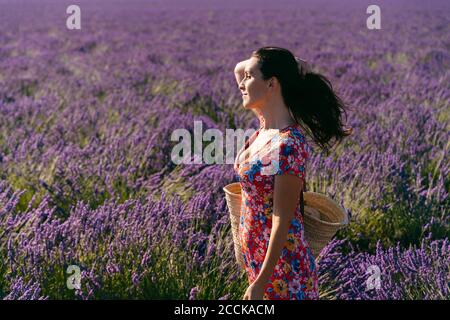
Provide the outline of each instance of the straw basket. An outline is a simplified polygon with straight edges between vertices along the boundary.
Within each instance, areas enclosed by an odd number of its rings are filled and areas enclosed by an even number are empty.
[[[344,209],[333,200],[325,195],[319,193],[306,191],[308,192],[303,192],[304,200],[304,207],[305,215],[303,218],[306,241],[307,241],[314,256],[317,257],[322,249],[326,246],[331,239],[340,228],[348,224],[348,217]],[[239,182],[229,184],[223,188],[228,208],[230,212],[230,218],[232,230],[236,260],[243,267],[243,257],[241,251],[241,247],[238,233],[241,208],[241,187]]]

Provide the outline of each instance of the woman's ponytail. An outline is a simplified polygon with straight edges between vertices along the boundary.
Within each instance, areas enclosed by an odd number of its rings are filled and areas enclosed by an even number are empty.
[[[307,62],[296,57],[289,51],[285,49],[277,47],[264,47],[252,53],[259,59],[260,69],[265,80],[276,76],[281,86],[281,93],[285,102],[294,118],[310,137],[311,136],[315,143],[327,153],[333,145],[352,133],[352,129],[344,129],[342,121],[342,114],[346,112],[346,105],[334,91],[330,81],[324,76],[318,73],[312,72]],[[329,142],[334,139],[334,143]]]
[[[308,128],[304,128],[319,146],[326,152],[333,146],[330,142],[333,138],[338,143],[345,137],[352,133],[352,129],[344,129],[342,121],[342,114],[346,112],[346,106],[339,96],[334,91],[331,83],[325,76],[311,71],[300,77],[298,85],[298,93],[293,95],[296,99],[287,105],[300,125],[305,124]]]

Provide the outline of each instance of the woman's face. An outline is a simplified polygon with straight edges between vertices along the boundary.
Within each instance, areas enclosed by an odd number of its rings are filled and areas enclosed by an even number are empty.
[[[249,109],[261,109],[264,103],[267,98],[268,90],[268,81],[262,80],[262,74],[258,66],[258,59],[254,57],[251,57],[245,67],[244,72],[244,77],[240,83],[239,88],[242,94],[244,108]]]

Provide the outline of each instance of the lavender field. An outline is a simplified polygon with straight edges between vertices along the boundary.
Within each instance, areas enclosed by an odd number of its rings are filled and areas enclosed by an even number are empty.
[[[248,280],[236,265],[227,206],[222,187],[237,180],[231,164],[176,164],[171,161],[171,133],[179,127],[193,131],[194,121],[202,121],[203,129],[257,128],[259,122],[251,112],[244,110],[233,72],[236,63],[249,57],[252,51],[267,45],[283,46],[311,63],[314,70],[325,74],[350,108],[347,121],[354,133],[326,155],[316,147],[307,166],[307,189],[334,197],[351,215],[351,221],[322,252],[318,258],[320,299],[450,299],[450,257],[450,103],[450,3],[446,1],[377,1],[382,13],[382,30],[366,29],[368,1],[200,1],[77,1],[81,9],[81,30],[66,29],[68,1],[0,1],[0,299],[241,299]],[[81,271],[80,288],[69,288],[67,268],[74,265]],[[370,266],[380,269],[379,287],[367,289]]]

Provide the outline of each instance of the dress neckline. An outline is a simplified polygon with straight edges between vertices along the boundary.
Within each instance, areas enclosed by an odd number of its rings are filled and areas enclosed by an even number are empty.
[[[278,135],[281,132],[283,132],[292,127],[297,127],[298,125],[298,123],[294,123],[294,124],[289,125],[282,129],[279,129]],[[236,161],[238,162],[240,155],[248,149],[250,145],[249,144],[249,140],[248,140],[245,145],[244,149],[238,155]],[[241,163],[237,163],[237,168],[239,168],[243,165],[251,162],[249,161],[251,160],[246,160]],[[261,127],[257,130],[255,139],[252,142],[254,141],[261,131],[262,127]],[[265,144],[260,148],[262,149],[269,143],[273,140],[271,139]],[[252,156],[254,157],[258,154],[259,150],[257,153]]]
[[[298,123],[294,123],[294,124],[289,125],[281,129],[278,129],[280,133],[281,132],[284,131],[292,127],[298,127]],[[263,130],[262,126],[258,129],[258,133],[257,133],[258,135],[261,130],[262,128]],[[278,130],[276,129],[271,129],[274,130]]]

